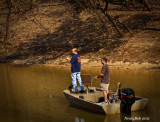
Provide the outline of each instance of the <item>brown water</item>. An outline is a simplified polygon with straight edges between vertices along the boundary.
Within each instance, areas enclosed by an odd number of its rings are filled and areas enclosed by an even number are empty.
[[[70,106],[68,102],[65,98],[62,92],[65,88],[66,90],[70,84],[71,79],[70,76],[70,68],[62,68],[39,66],[16,66],[5,64],[0,64],[0,122],[62,122],[60,121],[67,122],[122,122],[127,115],[123,114],[107,115],[100,114],[85,110],[76,108],[72,106]],[[134,89],[137,96],[141,96],[149,98],[149,100],[145,109],[137,112],[132,112],[131,117],[145,117],[149,118],[149,121],[156,122],[160,122],[160,87],[159,83],[160,79],[160,72],[146,71],[133,71],[111,70],[111,78],[110,89],[116,89],[116,85],[118,81],[122,81],[123,83],[122,87],[130,87]],[[100,69],[94,68],[87,69],[82,67],[82,73],[89,74],[93,76],[99,73]],[[96,81],[93,81],[93,86],[99,87],[100,80]]]

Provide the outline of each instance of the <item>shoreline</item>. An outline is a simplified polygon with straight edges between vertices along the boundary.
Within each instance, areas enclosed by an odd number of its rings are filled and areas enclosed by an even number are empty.
[[[138,62],[131,62],[115,61],[108,61],[108,63],[107,63],[111,69],[122,70],[120,69],[125,70],[135,70],[139,71],[137,70],[156,71],[160,71],[160,64],[159,62],[155,63],[145,62],[142,63]],[[41,63],[35,60],[14,60],[14,61],[9,63],[9,64],[18,65],[26,65],[30,66],[35,65],[54,67],[70,67],[70,65],[65,59],[59,58],[55,60],[51,60],[44,62],[46,63]],[[81,59],[81,66],[84,68],[98,68],[102,67],[102,65],[99,59]]]

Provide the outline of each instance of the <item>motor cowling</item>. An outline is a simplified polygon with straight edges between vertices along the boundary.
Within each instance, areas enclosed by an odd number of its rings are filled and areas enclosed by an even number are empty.
[[[120,107],[120,111],[123,113],[129,113],[130,115],[131,111],[131,107],[133,104],[134,102],[135,104],[135,94],[133,89],[131,88],[123,88],[122,90],[121,88],[120,96],[121,102]]]

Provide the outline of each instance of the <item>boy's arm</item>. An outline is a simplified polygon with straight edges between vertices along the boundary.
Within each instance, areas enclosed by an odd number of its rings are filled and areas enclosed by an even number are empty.
[[[70,59],[71,58],[66,57],[64,58],[68,61],[67,62],[71,64]]]

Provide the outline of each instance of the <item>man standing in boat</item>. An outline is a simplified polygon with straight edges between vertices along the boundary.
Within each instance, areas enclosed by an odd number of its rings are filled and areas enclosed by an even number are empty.
[[[101,89],[103,92],[104,99],[106,103],[108,103],[107,98],[108,91],[110,80],[110,76],[109,69],[107,63],[107,58],[103,58],[102,57],[101,62],[103,65],[101,71],[101,73],[97,76],[95,76],[95,79],[101,78],[101,84],[100,85]]]
[[[76,80],[78,80],[80,87],[81,85],[81,90],[84,90],[84,85],[83,87],[80,74],[81,70],[81,59],[79,54],[78,53],[77,48],[73,48],[72,50],[73,58],[72,56],[71,61],[67,56],[66,59],[71,65],[71,76],[73,88],[74,92],[77,92],[77,84]]]

